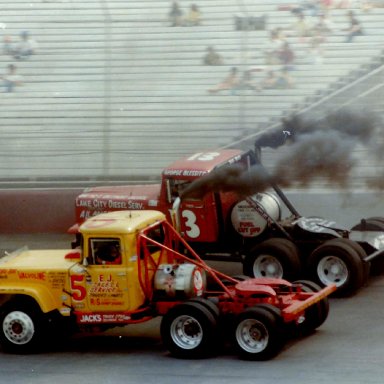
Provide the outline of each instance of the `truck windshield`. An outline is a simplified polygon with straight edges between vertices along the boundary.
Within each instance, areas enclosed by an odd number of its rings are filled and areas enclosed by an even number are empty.
[[[185,188],[191,183],[187,180],[169,179],[167,181],[168,194],[169,198],[169,202],[173,202],[177,197],[180,197],[180,195]]]

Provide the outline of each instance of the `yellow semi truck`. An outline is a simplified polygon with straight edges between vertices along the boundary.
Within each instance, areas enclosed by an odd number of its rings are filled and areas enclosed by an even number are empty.
[[[0,257],[0,342],[4,351],[16,353],[33,352],[46,345],[46,341],[58,341],[61,335],[92,328],[99,331],[112,327],[142,322],[161,316],[161,336],[165,346],[173,355],[186,358],[207,356],[219,350],[226,335],[232,340],[240,357],[255,360],[269,359],[278,353],[287,335],[309,332],[321,325],[327,319],[329,308],[328,297],[336,288],[335,284],[322,289],[308,280],[291,283],[283,279],[231,277],[213,269],[202,260],[159,211],[147,210],[142,211],[118,211],[98,215],[87,220],[79,228],[81,240],[78,248],[66,250],[35,250],[21,249]]]

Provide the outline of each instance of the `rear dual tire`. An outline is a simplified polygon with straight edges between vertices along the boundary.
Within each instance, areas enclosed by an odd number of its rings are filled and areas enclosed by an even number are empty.
[[[244,274],[253,277],[282,278],[288,280],[294,280],[300,277],[301,271],[301,264],[297,247],[292,241],[282,238],[271,238],[252,248],[246,256],[244,260],[243,269]]]
[[[369,264],[363,260],[366,255],[365,252],[360,245],[348,239],[337,238],[328,241],[321,245],[313,251],[308,260],[308,268],[312,280],[323,286],[327,286],[332,284],[336,284],[337,288],[335,295],[340,296],[348,296],[354,293],[366,283],[369,275]]]
[[[241,358],[246,360],[261,361],[270,359],[276,355],[281,349],[284,343],[284,339],[282,329],[282,319],[275,310],[271,310],[265,306],[260,305],[248,308],[238,315],[235,321],[234,332],[234,344],[238,354]]]

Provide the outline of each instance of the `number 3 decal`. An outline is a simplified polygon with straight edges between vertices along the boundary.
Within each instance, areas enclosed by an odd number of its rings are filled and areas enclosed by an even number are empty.
[[[182,217],[186,219],[185,223],[186,229],[187,229],[185,233],[191,238],[195,238],[199,237],[200,233],[200,229],[196,223],[196,216],[192,211],[188,210],[184,210],[182,213]]]

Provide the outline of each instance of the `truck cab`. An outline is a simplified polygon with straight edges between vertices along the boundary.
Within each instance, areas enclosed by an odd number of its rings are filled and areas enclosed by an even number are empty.
[[[116,322],[123,321],[124,313],[137,310],[146,300],[144,275],[148,273],[147,282],[153,278],[153,271],[148,270],[145,265],[137,265],[143,263],[142,246],[137,240],[137,235],[142,229],[150,227],[164,219],[164,215],[157,211],[134,212],[136,211],[121,211],[112,213],[107,218],[103,215],[94,217],[81,225],[80,230],[82,238],[82,265],[75,265],[70,271],[70,287],[72,302],[72,306],[78,314],[79,323],[89,322],[88,311],[93,313],[92,317],[97,321],[104,322]],[[148,230],[148,236],[159,239],[160,228],[157,224],[152,230]],[[154,263],[160,258],[160,251],[154,247],[147,247],[151,250]],[[142,276],[139,276],[138,271],[142,271]]]
[[[176,198],[193,182],[202,177],[230,166],[238,166],[245,170],[249,169],[256,162],[254,152],[228,149],[209,152],[196,153],[178,160],[163,170],[160,184],[88,188],[76,198],[76,224],[70,228],[69,232],[77,233],[80,224],[88,218],[104,212],[128,209],[135,210],[157,209],[161,211],[171,220],[172,207]],[[229,223],[231,210],[239,198],[234,192],[210,191],[199,197],[186,197],[182,199],[179,209],[180,230],[186,240],[192,244],[209,244],[216,247],[218,243],[222,244],[227,238],[226,234]]]
[[[207,191],[197,196],[186,196],[182,198],[178,211],[180,225],[179,229],[185,239],[190,243],[214,243],[225,239],[225,233],[227,229],[230,211],[239,198],[234,192]],[[198,153],[175,162],[164,170],[162,176],[162,192],[167,194],[160,199],[166,202],[167,210],[171,207],[177,197],[181,196],[184,190],[193,182],[203,176],[208,176],[214,172],[217,172],[226,167],[236,165],[245,170],[249,169],[255,162],[253,152],[242,152],[238,150],[224,150],[222,151],[203,153]]]

